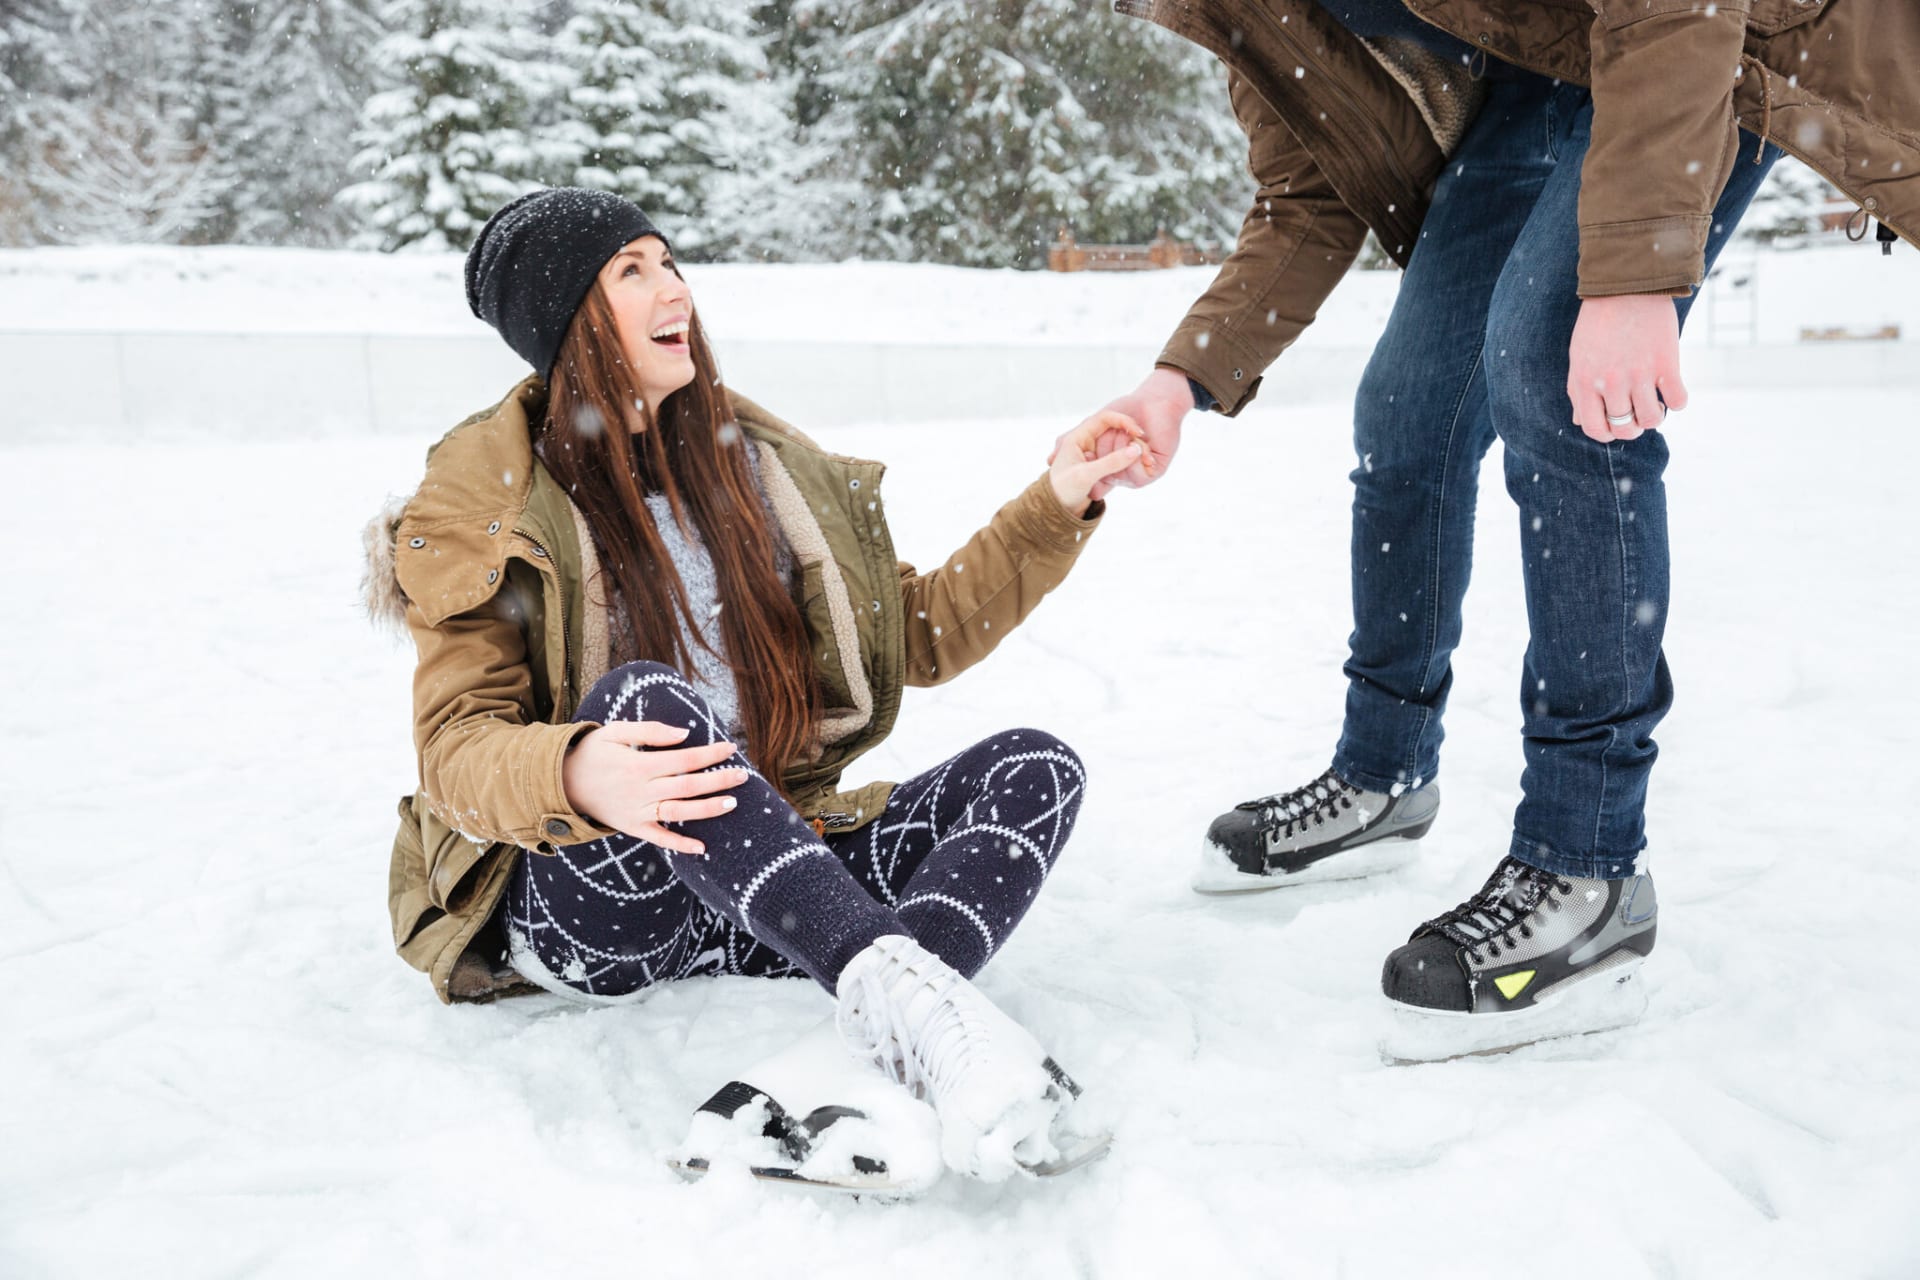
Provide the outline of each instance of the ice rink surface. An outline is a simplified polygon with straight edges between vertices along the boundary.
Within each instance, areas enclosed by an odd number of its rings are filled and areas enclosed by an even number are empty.
[[[949,687],[909,693],[897,733],[857,774],[903,778],[996,729],[1032,722],[1078,746],[1093,779],[1080,827],[1047,892],[983,983],[1080,1077],[1119,1134],[1111,1159],[1051,1184],[972,1185],[951,1177],[912,1207],[807,1199],[730,1176],[683,1186],[660,1161],[709,1091],[828,1011],[807,983],[691,980],[632,1008],[581,1008],[545,997],[449,1009],[392,953],[383,903],[395,800],[412,786],[408,648],[373,632],[356,608],[361,523],[418,477],[425,438],[5,444],[0,534],[16,552],[0,655],[12,691],[0,707],[0,1273],[9,1276],[1151,1276],[1910,1276],[1920,1264],[1920,1003],[1914,999],[1916,685],[1915,397],[1862,389],[1703,393],[1670,430],[1674,589],[1667,645],[1678,689],[1650,799],[1651,862],[1664,906],[1646,1019],[1621,1031],[1439,1066],[1387,1066],[1377,1054],[1379,961],[1414,925],[1475,889],[1505,849],[1520,767],[1518,522],[1490,458],[1444,763],[1445,811],[1415,866],[1373,881],[1219,900],[1186,887],[1207,820],[1239,799],[1295,785],[1323,769],[1338,731],[1347,606],[1348,419],[1340,405],[1289,406],[1278,375],[1243,418],[1194,421],[1172,475],[1153,491],[1121,494],[1074,576],[988,663]],[[1061,420],[823,431],[830,448],[891,462],[884,491],[901,554],[934,565],[1039,470]],[[448,423],[505,389],[478,388]]]

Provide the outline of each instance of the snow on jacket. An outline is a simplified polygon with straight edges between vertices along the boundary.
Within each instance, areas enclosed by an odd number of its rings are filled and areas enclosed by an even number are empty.
[[[545,384],[530,376],[497,405],[463,422],[430,450],[425,477],[414,496],[382,513],[367,529],[369,609],[406,627],[417,647],[413,716],[420,788],[402,799],[390,866],[389,905],[396,949],[429,976],[442,1000],[486,998],[521,986],[483,937],[518,856],[609,834],[568,802],[560,779],[564,753],[591,725],[570,722],[580,698],[608,668],[608,619],[592,537],[582,515],[532,453],[532,434],[545,411]],[[880,492],[882,464],[830,454],[746,398],[732,395],[736,416],[758,457],[771,510],[795,557],[802,611],[825,701],[816,755],[793,763],[784,779],[805,818],[847,830],[878,817],[892,788],[887,782],[839,792],[841,771],[891,732],[903,686],[939,684],[983,659],[1069,573],[1102,511],[1078,520],[1061,506],[1043,474],[938,569],[923,575],[895,558]]]
[[[1920,2],[1899,0],[1403,0],[1411,12],[1489,56],[1593,90],[1593,137],[1583,168],[1579,215],[1581,296],[1687,292],[1702,281],[1711,211],[1736,158],[1738,126],[1765,137],[1810,166],[1896,234],[1920,245]],[[1402,266],[1412,251],[1438,169],[1461,137],[1476,88],[1449,59],[1405,41],[1361,41],[1312,0],[1115,0],[1118,12],[1148,19],[1207,48],[1226,63],[1234,111],[1250,140],[1249,165],[1258,188],[1234,253],[1176,330],[1157,361],[1192,375],[1231,414],[1251,400],[1264,370],[1300,335],[1359,251],[1369,227]]]

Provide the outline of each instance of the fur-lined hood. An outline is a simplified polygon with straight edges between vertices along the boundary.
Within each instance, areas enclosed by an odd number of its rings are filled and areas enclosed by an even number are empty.
[[[361,586],[362,603],[370,619],[379,627],[399,632],[404,631],[406,598],[395,573],[398,530],[407,508],[409,497],[389,496],[379,511],[362,529],[364,564]]]

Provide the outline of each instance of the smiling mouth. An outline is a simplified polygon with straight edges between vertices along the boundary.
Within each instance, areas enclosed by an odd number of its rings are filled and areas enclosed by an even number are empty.
[[[651,341],[655,344],[672,350],[684,352],[688,347],[690,325],[688,321],[679,321],[656,330],[650,336]]]

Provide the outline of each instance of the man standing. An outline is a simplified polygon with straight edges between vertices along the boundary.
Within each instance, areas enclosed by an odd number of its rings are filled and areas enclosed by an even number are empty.
[[[1223,59],[1259,189],[1234,253],[1181,323],[1141,387],[1111,405],[1146,426],[1156,457],[1126,479],[1138,485],[1163,473],[1193,408],[1237,414],[1349,266],[1371,227],[1406,276],[1356,396],[1352,572],[1354,616],[1344,728],[1328,770],[1301,786],[1241,804],[1211,824],[1197,887],[1228,892],[1366,874],[1402,862],[1437,817],[1440,732],[1468,576],[1479,463],[1496,436],[1503,442],[1507,490],[1519,508],[1531,637],[1520,678],[1525,764],[1512,837],[1479,893],[1422,925],[1387,958],[1381,982],[1396,1014],[1387,1052],[1417,1059],[1480,1051],[1630,1022],[1645,1004],[1634,973],[1654,943],[1657,900],[1645,867],[1644,805],[1657,725],[1673,700],[1662,644],[1668,589],[1664,416],[1686,405],[1676,343],[1691,297],[1784,144],[1911,240],[1920,226],[1920,93],[1902,61],[1920,55],[1920,7],[1869,0],[1589,0],[1590,11],[1529,0],[1120,0],[1116,7],[1196,41]]]

